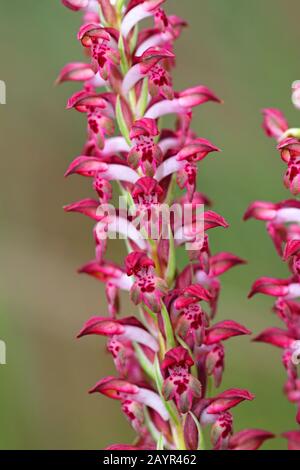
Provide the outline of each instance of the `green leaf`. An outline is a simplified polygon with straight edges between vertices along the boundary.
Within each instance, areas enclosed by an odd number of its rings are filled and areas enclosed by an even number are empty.
[[[174,239],[171,227],[170,228],[170,224],[168,228],[169,238],[169,252],[168,263],[166,273],[166,281],[169,287],[171,287],[173,283],[176,272],[176,261],[175,248]]]
[[[149,359],[148,359],[143,350],[138,343],[134,342],[133,345],[138,360],[142,368],[149,377],[155,382],[156,379],[155,374],[153,367],[153,365]]]
[[[163,320],[167,344],[167,350],[168,350],[176,346],[173,330],[173,329],[167,309],[164,303],[162,301],[161,306],[161,312]]]
[[[158,441],[160,438],[160,434],[153,423],[149,414],[148,408],[145,405],[144,407],[144,415],[146,427],[147,427],[154,441]]]
[[[134,28],[132,36],[131,35],[129,46],[131,54],[133,54],[134,51],[136,47],[138,38],[138,35],[139,29],[137,24]]]
[[[122,10],[126,0],[117,0],[116,4],[116,8],[118,13],[121,13]]]
[[[156,451],[157,450],[164,450],[164,439],[162,434],[161,433],[157,441]]]
[[[159,363],[158,357],[156,354],[154,361],[154,373],[156,385],[160,395],[162,396],[163,377],[162,376]]]
[[[190,411],[189,413],[194,421],[198,432],[198,445],[197,450],[205,450],[205,444],[203,435],[200,423],[199,422],[195,415]]]
[[[127,144],[131,146],[131,142],[129,134],[129,131],[123,114],[120,95],[117,96],[116,105],[116,117],[120,132],[126,140]]]
[[[120,56],[121,60],[120,65],[123,76],[124,75],[126,74],[129,68],[129,66],[126,55],[123,37],[120,33],[120,35],[118,45],[119,53],[120,51]]]
[[[147,305],[143,304],[143,308],[150,316],[153,320],[157,321],[157,316]]]
[[[149,86],[148,85],[148,79],[146,76],[143,81],[140,97],[137,105],[137,109],[139,117],[142,117],[144,114],[146,110],[148,103]]]

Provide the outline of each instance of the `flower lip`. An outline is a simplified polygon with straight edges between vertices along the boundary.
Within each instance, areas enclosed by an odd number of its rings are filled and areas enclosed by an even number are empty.
[[[138,274],[141,270],[145,268],[146,269],[150,267],[154,267],[155,263],[144,253],[140,252],[133,252],[128,255],[127,256],[125,262],[127,275],[129,276]]]
[[[159,131],[157,126],[155,120],[154,120],[150,118],[141,118],[143,119],[136,120],[133,124],[130,133],[130,139],[136,139],[139,137],[144,136],[153,137],[159,135]]]
[[[291,239],[293,240],[288,240],[288,242],[286,244],[283,255],[283,260],[286,261],[291,257],[297,255],[299,255],[300,249],[300,240],[296,239]]]
[[[155,65],[162,60],[167,59],[174,59],[175,55],[171,51],[166,48],[158,47],[151,47],[145,50],[141,56],[136,56],[134,59],[134,63],[140,63],[142,68],[141,69],[143,74],[147,74],[150,69]]]
[[[151,205],[158,202],[164,191],[159,184],[156,179],[149,177],[141,177],[136,183],[133,189],[132,194],[133,200],[137,203],[143,202],[151,207]]]
[[[207,290],[199,284],[193,284],[183,289],[182,295],[181,295],[175,300],[174,305],[177,310],[183,309],[191,305],[199,302],[203,300],[209,302],[212,298],[212,294]]]
[[[90,23],[88,24],[84,24],[80,29],[78,33],[78,40],[80,40],[83,46],[88,47],[90,47],[93,43],[93,41],[97,40],[101,40],[110,41],[111,37],[109,33],[99,24],[94,23]]]
[[[180,367],[185,368],[189,370],[194,363],[193,359],[192,359],[187,350],[181,346],[177,347],[169,350],[166,354],[162,363],[161,368],[165,376],[169,375],[168,374],[168,370],[174,368]]]

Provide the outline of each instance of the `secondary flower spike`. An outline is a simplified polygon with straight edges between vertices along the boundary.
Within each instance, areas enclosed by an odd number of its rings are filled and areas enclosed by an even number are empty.
[[[249,391],[238,388],[216,391],[222,384],[222,377],[225,366],[226,342],[251,333],[246,327],[230,319],[215,321],[223,273],[245,261],[229,252],[211,253],[207,231],[214,229],[223,230],[229,226],[222,216],[204,206],[210,206],[210,200],[197,190],[198,170],[207,155],[221,155],[219,147],[192,129],[193,110],[199,105],[222,102],[211,89],[201,83],[180,91],[173,88],[172,70],[175,65],[174,45],[186,25],[184,20],[163,10],[165,0],[62,0],[65,6],[82,14],[82,23],[76,37],[83,50],[83,58],[67,64],[58,75],[57,84],[73,82],[79,89],[67,100],[67,110],[79,113],[86,124],[87,134],[83,147],[67,168],[65,176],[78,175],[88,179],[93,194],[65,206],[65,212],[86,215],[93,224],[94,256],[78,270],[98,281],[105,297],[100,309],[84,320],[78,338],[94,335],[99,342],[105,341],[116,371],[113,376],[91,378],[96,384],[89,392],[103,395],[95,397],[95,406],[105,406],[101,400],[108,397],[118,401],[122,412],[136,434],[134,443],[108,445],[108,450],[203,450],[202,429],[210,427],[210,440],[206,447],[216,450],[235,449],[258,449],[272,434],[259,429],[234,430],[234,421],[231,409],[254,398]],[[118,262],[109,261],[107,248],[112,237],[126,240]],[[179,269],[177,255],[184,245],[186,249],[186,266]],[[285,213],[272,206],[269,214],[275,224]],[[164,128],[166,114],[175,118],[174,128]],[[272,133],[284,131],[284,125],[278,116]],[[116,196],[120,193],[125,203],[116,207]],[[125,306],[120,302],[124,294],[131,300]],[[286,256],[299,256],[294,246]],[[289,146],[281,151],[294,153],[294,148]]]
[[[255,337],[255,341],[269,344],[282,349],[282,362],[287,374],[287,379],[284,386],[284,393],[289,401],[295,406],[298,430],[285,432],[281,435],[288,440],[288,450],[300,450],[300,378],[298,365],[300,361],[300,225],[300,204],[298,199],[288,199],[278,203],[259,201],[251,203],[244,216],[245,220],[252,218],[265,222],[267,230],[279,256],[287,265],[290,275],[284,279],[264,276],[256,280],[252,286],[249,297],[259,294],[267,295],[276,299],[272,309],[284,325],[284,328],[274,327],[268,327]],[[297,196],[300,192],[300,128],[290,128],[286,119],[282,112],[276,109],[264,109],[263,128],[268,136],[274,138],[277,142],[277,148],[283,161],[287,166],[284,182],[285,187]],[[250,429],[251,432],[235,434],[230,441],[229,448],[248,448],[256,445],[265,434]],[[292,99],[295,106],[299,109],[299,82],[295,81],[292,87],[293,92]]]

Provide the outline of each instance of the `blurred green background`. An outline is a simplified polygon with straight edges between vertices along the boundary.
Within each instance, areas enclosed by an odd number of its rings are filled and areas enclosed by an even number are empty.
[[[0,449],[101,448],[113,442],[130,442],[132,432],[119,411],[119,403],[100,396],[89,396],[86,390],[104,375],[113,373],[112,361],[104,352],[104,339],[93,337],[76,342],[74,336],[89,315],[106,313],[103,285],[76,273],[76,268],[93,256],[92,223],[84,217],[65,215],[61,208],[63,204],[91,195],[90,182],[77,177],[64,181],[63,174],[69,162],[80,153],[85,136],[85,120],[77,112],[65,112],[65,102],[76,86],[52,87],[57,73],[66,62],[81,59],[81,48],[75,39],[81,17],[62,7],[59,0],[1,1],[0,79],[7,83],[7,106],[0,106],[1,126],[0,148],[1,152],[1,250],[0,337],[7,343],[7,365],[0,368]],[[246,297],[252,281],[260,275],[286,276],[286,271],[267,236],[263,224],[252,221],[244,224],[241,219],[248,204],[255,199],[278,201],[290,196],[280,182],[284,169],[273,143],[264,136],[261,127],[260,108],[271,106],[282,108],[294,127],[300,121],[290,102],[290,83],[300,76],[299,49],[299,27],[300,3],[296,0],[167,0],[167,10],[185,17],[190,26],[177,44],[178,64],[175,74],[176,89],[180,89],[200,83],[210,86],[225,102],[224,106],[206,105],[196,111],[193,127],[202,137],[208,138],[223,149],[223,153],[210,157],[201,165],[200,188],[214,200],[214,209],[230,221],[230,229],[210,232],[214,251],[230,250],[248,260],[248,266],[236,268],[224,276],[218,319],[232,318],[246,325],[256,333],[277,321],[270,311],[272,300],[260,296],[248,302]],[[282,387],[285,376],[281,363],[280,351],[242,338],[227,342],[227,365],[222,387],[246,387],[256,394],[256,401],[240,405],[234,412],[236,430],[246,427],[262,427],[277,433],[296,428],[293,407],[283,398]],[[112,240],[109,251],[117,260],[125,256],[121,243]],[[285,440],[278,438],[263,448],[285,448]],[[126,314],[131,314],[129,302],[124,298],[123,309]]]

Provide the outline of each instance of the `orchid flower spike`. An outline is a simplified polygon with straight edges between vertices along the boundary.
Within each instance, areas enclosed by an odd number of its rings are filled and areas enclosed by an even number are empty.
[[[108,450],[195,450],[204,445],[201,438],[202,428],[210,427],[210,449],[258,449],[272,434],[260,429],[246,429],[235,433],[231,409],[244,401],[252,401],[253,395],[246,390],[234,388],[218,393],[210,386],[221,387],[225,364],[226,344],[236,337],[250,335],[249,329],[231,319],[215,321],[221,289],[221,276],[231,268],[244,263],[242,259],[229,252],[211,253],[207,231],[228,227],[227,221],[209,207],[211,203],[207,196],[198,191],[198,170],[206,156],[219,154],[220,148],[192,129],[193,108],[209,102],[222,103],[217,95],[205,85],[191,86],[178,92],[173,86],[172,71],[175,65],[174,45],[186,25],[186,21],[163,10],[165,0],[62,0],[63,5],[83,16],[77,39],[86,59],[67,63],[59,74],[56,84],[71,82],[79,88],[67,101],[67,109],[77,111],[86,122],[87,133],[83,148],[68,166],[65,176],[78,175],[90,179],[93,194],[66,206],[65,211],[86,215],[93,223],[94,258],[78,270],[103,284],[104,300],[101,311],[84,320],[78,338],[94,335],[99,342],[104,341],[116,371],[115,375],[100,379],[90,391],[118,401],[122,412],[136,434],[135,443],[106,445]],[[280,140],[282,157],[290,166],[287,182],[298,188],[298,179],[294,177],[294,167],[298,167],[297,144],[280,138],[287,130],[284,118],[274,112],[266,125],[268,132]],[[300,208],[288,202],[285,206],[255,207],[248,214],[259,217],[276,226],[296,222]],[[110,260],[108,247],[112,238],[124,239],[126,252],[118,264]],[[176,257],[183,244],[188,252],[188,264],[179,269]],[[282,288],[286,294],[282,300],[289,303],[298,281],[294,280]],[[298,249],[290,246],[285,255],[293,260],[294,272],[298,271]],[[163,128],[161,117],[172,114],[175,120],[173,128]],[[295,400],[296,388],[289,387],[290,396]],[[131,302],[123,304],[124,294]],[[118,193],[121,198],[118,208],[116,202]],[[295,435],[288,438],[295,445]],[[102,310],[105,303],[108,312]]]

